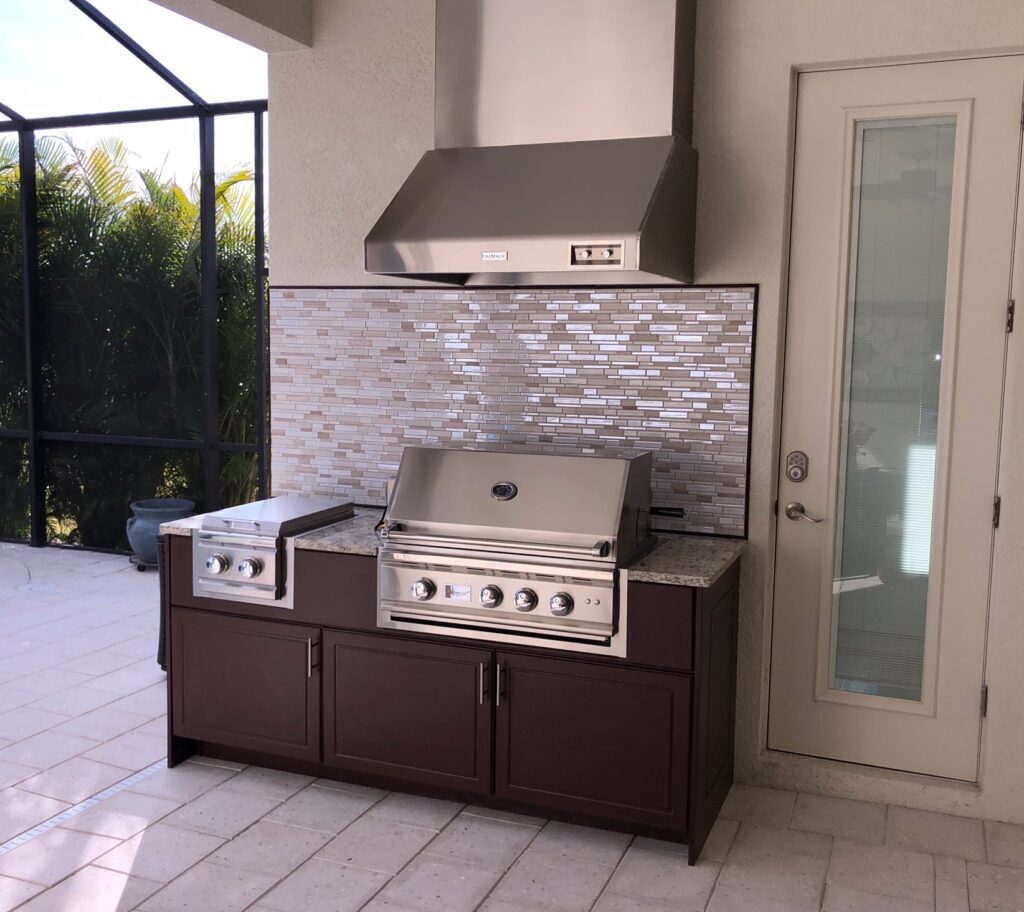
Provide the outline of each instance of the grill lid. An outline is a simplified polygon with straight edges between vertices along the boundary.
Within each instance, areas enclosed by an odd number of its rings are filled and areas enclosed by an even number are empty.
[[[201,523],[202,531],[235,532],[275,538],[297,534],[347,518],[353,514],[354,506],[352,500],[318,495],[283,495],[206,514]]]
[[[403,537],[416,536],[425,543],[452,548],[475,546],[496,549],[506,542],[532,547],[544,553],[585,553],[591,558],[614,562],[624,562],[645,544],[650,503],[651,454],[627,457],[562,456],[417,447],[406,447],[384,522]]]

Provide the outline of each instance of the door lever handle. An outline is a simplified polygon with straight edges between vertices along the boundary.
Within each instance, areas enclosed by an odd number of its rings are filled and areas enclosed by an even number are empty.
[[[788,519],[795,521],[802,519],[815,524],[823,523],[824,518],[816,518],[806,513],[804,505],[799,502],[791,502],[785,508],[785,514]]]

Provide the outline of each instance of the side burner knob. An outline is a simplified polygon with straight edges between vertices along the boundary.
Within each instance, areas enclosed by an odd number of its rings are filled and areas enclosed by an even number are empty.
[[[214,554],[205,561],[206,570],[213,574],[222,574],[229,568],[230,562],[227,556],[220,554]]]
[[[259,575],[263,568],[262,562],[256,558],[246,558],[239,563],[238,568],[238,572],[243,576],[250,579]]]

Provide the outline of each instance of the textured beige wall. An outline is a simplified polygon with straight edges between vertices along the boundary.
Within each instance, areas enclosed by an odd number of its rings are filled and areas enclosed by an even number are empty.
[[[783,333],[789,157],[795,68],[964,55],[1010,47],[1024,50],[1024,21],[1019,0],[701,0],[698,5],[695,142],[700,154],[697,279],[701,283],[760,283],[751,491],[751,549],[745,561],[740,652],[738,773],[742,779],[1024,821],[1024,780],[1014,759],[1024,755],[1024,662],[1024,614],[1019,593],[1024,592],[1024,512],[1016,506],[1024,495],[1024,475],[1016,455],[1024,448],[1024,370],[1014,354],[1010,366],[1016,392],[1008,401],[1003,491],[1006,519],[998,535],[989,659],[990,713],[985,732],[983,783],[977,788],[763,751],[770,619],[769,604],[780,346]],[[374,284],[362,271],[362,237],[432,138],[432,5],[431,0],[316,0],[313,51],[271,55],[271,186],[272,282],[278,286]],[[1016,291],[1024,300],[1024,277]]]
[[[271,116],[269,130],[271,283],[278,286],[396,284],[363,274],[363,237],[424,152],[433,144],[433,2],[429,0],[317,0],[314,13],[314,49],[271,55],[269,97]]]
[[[774,487],[784,310],[781,291],[785,281],[791,135],[793,126],[794,70],[838,63],[864,63],[973,54],[1012,46],[1024,50],[1024,16],[1016,0],[902,0],[896,4],[883,0],[705,0],[698,5],[695,123],[695,144],[700,155],[696,277],[699,282],[750,281],[761,283],[752,436],[750,553],[745,563],[741,626],[738,725],[738,775],[744,780],[1024,822],[1024,779],[1014,758],[1024,756],[1024,672],[1016,657],[1024,653],[1024,613],[1018,593],[1024,591],[1024,563],[1020,559],[1020,511],[998,533],[988,672],[992,700],[984,734],[982,784],[974,787],[764,751],[766,721]],[[1024,480],[1007,444],[1004,472],[1003,492],[1009,514],[1024,492]],[[1007,441],[1024,436],[1023,402],[1009,420]]]

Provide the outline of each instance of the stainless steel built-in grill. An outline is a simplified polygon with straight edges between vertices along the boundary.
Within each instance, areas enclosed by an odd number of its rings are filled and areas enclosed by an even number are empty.
[[[408,447],[404,451],[400,469],[382,526],[378,570],[378,627],[625,656],[626,638],[626,604],[622,569],[653,543],[649,531],[651,454],[621,459]]]
[[[350,517],[354,510],[353,501],[331,497],[308,495],[285,495],[207,514],[192,538],[194,595],[236,601],[264,603],[287,609],[293,608],[293,565],[295,536]]]

